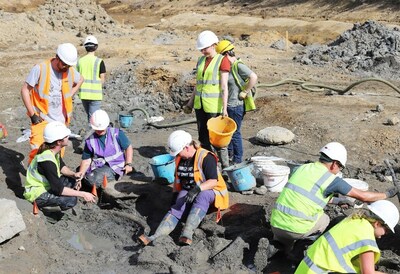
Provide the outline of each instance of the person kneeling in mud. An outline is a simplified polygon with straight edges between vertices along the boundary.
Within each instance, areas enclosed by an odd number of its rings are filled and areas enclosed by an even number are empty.
[[[67,146],[68,142],[68,138],[71,132],[63,123],[54,121],[47,124],[43,135],[45,142],[39,147],[38,152],[30,164],[27,171],[24,196],[28,201],[32,202],[36,201],[38,208],[57,206],[63,211],[74,207],[77,203],[77,197],[82,197],[88,202],[95,202],[95,196],[88,192],[80,191],[76,187],[76,181],[81,177],[81,173],[76,173],[67,167],[60,156],[60,152],[63,147]]]
[[[380,259],[380,251],[375,239],[379,239],[386,234],[395,231],[394,229],[399,220],[399,212],[395,205],[391,202],[386,200],[380,200],[367,205],[367,208],[358,209],[351,215],[336,225],[320,237],[309,247],[305,256],[297,268],[295,274],[322,273],[383,273],[375,270],[375,263]]]
[[[104,176],[106,176],[108,180],[118,180],[124,175],[133,171],[132,163],[133,153],[133,149],[130,141],[122,130],[109,126],[110,122],[108,114],[103,110],[97,110],[92,115],[90,119],[91,128],[95,131],[85,141],[84,150],[82,156],[82,161],[78,170],[84,175],[83,182],[91,186],[95,185],[99,188],[102,184]]]
[[[209,151],[200,147],[196,141],[192,140],[192,136],[188,133],[182,130],[178,130],[169,135],[168,144],[171,156],[176,156],[176,166],[175,181],[173,187],[173,191],[175,202],[163,219],[153,236],[142,235],[138,238],[145,246],[158,237],[170,234],[175,228],[179,221],[183,219],[183,216],[187,216],[186,223],[179,239],[180,245],[191,245],[194,231],[199,225],[205,216],[209,208],[212,204],[219,210],[227,209],[229,205],[229,198],[226,184],[217,168],[217,157]]]

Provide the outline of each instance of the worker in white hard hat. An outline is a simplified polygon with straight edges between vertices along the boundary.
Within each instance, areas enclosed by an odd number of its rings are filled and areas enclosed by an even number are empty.
[[[353,214],[343,220],[321,236],[308,248],[304,258],[296,269],[296,274],[331,273],[384,273],[375,270],[375,265],[378,261],[380,257],[380,251],[376,241],[386,234],[395,232],[395,227],[399,220],[399,212],[395,205],[391,202],[386,200],[380,200],[372,203],[361,209],[357,209]]]
[[[216,53],[216,46],[219,40],[217,36],[211,31],[207,30],[200,33],[198,37],[196,47],[202,54],[197,63],[196,70],[196,87],[184,109],[185,113],[190,113],[193,107],[195,109],[198,131],[198,138],[203,148],[213,151],[209,140],[209,134],[207,126],[207,121],[211,118],[221,115],[228,116],[227,110],[228,92],[228,77],[231,66],[229,61],[226,56]],[[229,167],[229,157],[227,147],[221,150],[217,149],[223,168]]]
[[[66,166],[63,160],[60,156],[61,149],[68,145],[68,138],[71,132],[62,122],[54,121],[47,124],[43,132],[44,143],[40,146],[36,155],[27,170],[24,197],[31,202],[36,202],[39,209],[46,207],[59,206],[61,210],[66,210],[74,207],[78,201],[77,197],[81,197],[88,202],[95,202],[95,198],[91,193],[77,190],[77,181],[82,176],[80,172],[75,172]]]
[[[78,171],[83,174],[83,182],[90,186],[96,185],[96,187],[100,187],[102,185],[104,176],[106,176],[108,181],[121,179],[124,175],[133,171],[133,167],[132,163],[133,159],[133,149],[130,141],[126,135],[121,129],[115,128],[110,126],[110,120],[108,114],[103,110],[99,109],[93,113],[90,119],[91,126],[94,131],[85,141],[85,145],[82,156],[82,160]]]
[[[389,188],[386,192],[373,192],[360,190],[351,186],[343,179],[336,175],[345,167],[347,160],[347,152],[345,147],[341,144],[337,142],[332,142],[327,144],[320,149],[320,154],[319,161],[312,163],[302,165],[292,174],[279,196],[272,211],[270,222],[274,239],[283,245],[285,251],[289,257],[294,254],[291,252],[296,241],[302,239],[309,239],[313,240],[325,231],[330,221],[329,216],[324,213],[324,208],[329,202],[334,203],[339,203],[343,201],[342,198],[333,197],[335,193],[355,198],[364,202],[372,202],[393,197],[398,193],[399,189],[396,187]],[[345,200],[346,203],[351,203]]]
[[[70,43],[65,43],[58,46],[55,57],[44,62],[34,66],[27,77],[21,89],[21,97],[31,121],[31,135],[30,139],[31,151],[29,155],[29,164],[36,154],[39,147],[43,142],[43,131],[48,122],[58,121],[63,123],[68,126],[71,120],[73,107],[72,98],[77,91],[84,80],[80,73],[72,66],[76,65],[78,56],[75,46]],[[64,153],[64,148],[61,152],[62,157]]]
[[[155,232],[151,237],[144,234],[139,237],[142,244],[147,245],[155,239],[161,236],[170,234],[175,228],[183,216],[187,216],[183,230],[179,239],[179,244],[184,245],[191,245],[193,240],[193,235],[194,231],[199,225],[205,216],[210,206],[214,206],[218,211],[227,209],[229,205],[229,198],[227,188],[222,176],[217,167],[217,157],[211,152],[201,148],[197,141],[193,140],[191,135],[187,132],[182,130],[172,132],[168,139],[168,145],[171,155],[176,157],[176,166],[175,179],[173,187],[173,192],[172,207],[165,216]]]
[[[105,64],[103,60],[95,55],[95,53],[98,47],[98,41],[96,37],[92,35],[88,35],[83,44],[86,50],[87,54],[79,59],[77,63],[77,69],[85,79],[79,90],[79,97],[81,100],[88,117],[88,121],[90,121],[90,116],[97,110],[101,108],[101,102],[103,98],[103,87],[105,82],[106,70]]]

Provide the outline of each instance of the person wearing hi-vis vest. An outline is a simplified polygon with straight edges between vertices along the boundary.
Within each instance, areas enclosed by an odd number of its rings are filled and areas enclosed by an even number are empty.
[[[371,273],[384,273],[379,271],[375,271],[375,265],[378,261],[380,257],[380,250],[375,240],[391,232],[395,233],[394,229],[399,220],[399,212],[395,205],[391,202],[386,200],[382,200],[371,203],[364,208],[355,210],[350,216],[343,220],[321,236],[308,248],[304,258],[300,263],[296,270],[295,274],[334,273],[360,273],[364,274]]]
[[[110,120],[108,114],[103,110],[99,109],[93,113],[90,119],[91,126],[94,131],[84,142],[85,146],[82,155],[82,159],[79,170],[83,175],[83,182],[88,186],[96,185],[96,187],[100,187],[102,185],[104,176],[106,176],[108,180],[120,180],[124,175],[133,171],[132,161],[133,159],[133,150],[131,142],[122,130],[110,126]]]
[[[217,53],[215,48],[219,40],[217,36],[211,31],[207,30],[200,33],[198,37],[196,47],[203,55],[198,60],[196,68],[196,87],[191,96],[188,102],[184,107],[184,113],[190,113],[194,107],[197,122],[198,132],[198,138],[202,147],[210,151],[213,151],[209,138],[209,132],[207,126],[207,121],[211,118],[221,115],[228,116],[227,108],[228,92],[228,77],[231,65],[227,57]],[[229,167],[229,160],[228,149],[226,148],[215,148],[223,168]]]
[[[236,122],[237,128],[232,137],[232,139],[228,147],[228,152],[233,164],[237,164],[242,162],[243,153],[243,149],[241,131],[241,127],[242,121],[246,112],[249,111],[255,110],[255,106],[252,91],[257,82],[257,75],[244,64],[240,59],[235,57],[234,46],[229,40],[222,40],[217,44],[216,49],[217,53],[227,57],[231,64],[231,68],[228,80],[228,99],[227,108],[228,116]]]
[[[179,239],[179,244],[184,245],[188,245],[192,244],[194,231],[199,225],[205,216],[210,206],[214,206],[218,211],[217,217],[221,215],[219,211],[229,208],[229,199],[227,187],[217,167],[217,157],[211,152],[205,149],[201,148],[197,141],[192,140],[192,136],[189,133],[182,130],[178,130],[171,133],[168,139],[168,145],[171,155],[175,157],[176,167],[173,189],[172,207],[164,217],[160,224],[152,236],[148,236],[144,234],[138,237],[142,244],[147,245],[152,241],[161,236],[168,235],[174,230],[180,220],[184,219],[187,216],[183,230]]]
[[[80,191],[77,182],[81,178],[82,174],[78,172],[74,172],[66,166],[60,155],[60,150],[68,144],[68,138],[71,132],[62,122],[54,121],[47,124],[43,132],[44,143],[40,146],[36,155],[27,170],[25,186],[24,197],[30,202],[36,202],[38,208],[57,206],[62,210],[66,210],[74,207],[78,201],[77,197],[82,197],[88,202],[95,202],[95,197],[89,192]]]
[[[336,175],[345,167],[347,160],[347,150],[343,145],[337,142],[332,142],[327,144],[320,149],[320,154],[319,161],[312,163],[302,165],[292,174],[279,196],[273,208],[270,220],[271,228],[274,235],[274,239],[282,244],[287,255],[291,258],[291,252],[296,241],[302,239],[313,240],[323,233],[330,221],[329,216],[323,211],[328,202],[339,204],[343,202],[350,204],[351,203],[344,198],[333,197],[334,193],[349,196],[364,202],[372,202],[389,198],[395,196],[399,191],[398,187],[391,187],[385,192],[373,192],[360,190],[351,186],[343,179]],[[296,260],[300,258],[292,258]]]
[[[68,126],[71,120],[73,107],[73,103],[72,98],[77,91],[84,80],[78,71],[72,67],[76,65],[78,56],[75,46],[69,43],[65,43],[58,46],[55,57],[40,64],[34,66],[27,77],[21,89],[21,97],[31,121],[31,134],[30,139],[31,151],[29,155],[29,164],[36,154],[39,147],[43,142],[43,131],[46,125],[52,121],[60,121]],[[64,147],[61,152],[62,157],[64,154]]]
[[[77,63],[77,70],[81,73],[84,78],[84,81],[79,90],[79,97],[81,101],[87,115],[89,123],[90,123],[90,116],[97,110],[101,108],[101,104],[103,97],[103,86],[105,82],[106,69],[104,61],[100,57],[95,56],[95,52],[98,47],[98,41],[96,37],[92,35],[88,35],[83,44],[87,52],[87,54],[79,59]]]

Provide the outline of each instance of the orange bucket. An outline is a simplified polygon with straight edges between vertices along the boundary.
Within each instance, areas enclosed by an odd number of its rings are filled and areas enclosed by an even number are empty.
[[[237,126],[234,120],[228,117],[218,116],[219,117],[210,118],[207,123],[207,127],[209,132],[209,139],[211,144],[215,147],[219,148],[223,148],[228,146],[231,140],[233,133],[237,130]]]

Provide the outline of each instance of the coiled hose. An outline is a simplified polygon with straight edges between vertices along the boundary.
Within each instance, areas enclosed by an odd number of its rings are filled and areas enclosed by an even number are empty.
[[[348,86],[342,89],[331,86],[294,79],[283,79],[279,81],[269,84],[265,84],[261,83],[256,85],[253,91],[253,95],[254,99],[258,98],[263,97],[258,95],[257,89],[262,88],[269,88],[278,86],[286,84],[293,84],[298,85],[302,88],[309,91],[314,92],[319,92],[328,89],[336,92],[340,95],[343,95],[353,88],[365,82],[371,81],[378,82],[385,84],[393,89],[400,94],[400,89],[390,82],[386,80],[379,78],[371,77],[373,78],[366,78],[356,81],[352,83]],[[178,126],[186,124],[196,123],[196,118],[192,118],[177,122],[170,123],[161,125],[151,121],[151,119],[148,113],[145,109],[141,108],[135,108],[129,111],[131,114],[135,111],[141,111],[146,117],[147,124],[154,127],[158,129],[171,127]]]

